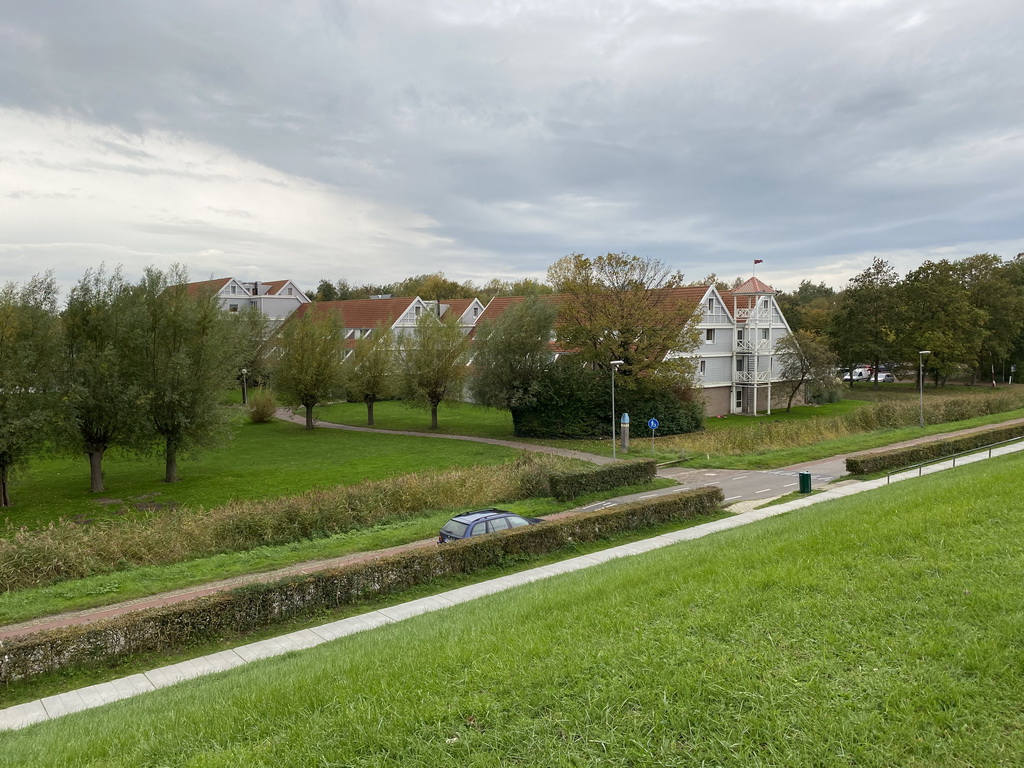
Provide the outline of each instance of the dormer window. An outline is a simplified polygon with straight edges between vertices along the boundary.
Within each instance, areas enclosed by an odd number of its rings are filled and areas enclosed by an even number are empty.
[[[711,314],[714,310],[714,299],[710,297],[707,301],[707,312]]]

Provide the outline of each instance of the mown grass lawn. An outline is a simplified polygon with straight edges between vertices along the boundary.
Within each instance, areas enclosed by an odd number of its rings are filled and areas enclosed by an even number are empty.
[[[294,654],[1,736],[4,759],[15,765],[493,766],[686,765],[747,766],[1015,766],[1024,763],[1024,599],[1024,507],[1018,502],[1021,457],[1011,456],[810,508],[729,532],[539,583]]]
[[[515,440],[510,412],[467,403],[454,405],[442,403],[438,409],[438,427],[435,431],[430,428],[430,414],[427,410],[411,407],[400,401],[385,401],[374,404],[374,428],[378,429],[462,435],[510,440]],[[348,402],[321,406],[314,409],[314,418],[333,423],[363,427],[367,426],[367,411],[364,403]]]
[[[160,457],[138,458],[113,454],[104,460],[105,494],[90,494],[87,457],[49,457],[35,460],[14,481],[11,493],[14,506],[0,510],[0,523],[5,519],[13,526],[39,526],[61,517],[94,519],[111,516],[124,509],[134,510],[145,505],[217,505],[232,499],[270,498],[292,494],[318,486],[350,484],[436,468],[499,463],[516,457],[516,450],[478,443],[448,440],[443,442],[412,437],[350,432],[323,428],[307,431],[299,425],[278,421],[256,425],[240,418],[232,427],[231,440],[221,446],[180,462],[178,484],[163,483],[163,463]]]

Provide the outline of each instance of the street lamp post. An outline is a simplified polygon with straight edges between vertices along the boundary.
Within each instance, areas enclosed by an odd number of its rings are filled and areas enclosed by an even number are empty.
[[[924,387],[923,368],[923,357],[932,353],[928,350],[924,350],[919,352],[919,391],[920,395],[919,418],[920,427],[923,429],[925,425],[923,407],[923,391]]]
[[[246,367],[241,369],[242,379],[242,404],[245,405],[247,404],[247,371]]]
[[[619,365],[625,364],[623,360],[614,360],[610,362],[612,371],[611,376],[611,389],[612,411],[612,447],[613,459],[616,459],[616,438],[617,440],[616,423],[615,394],[615,373]]]

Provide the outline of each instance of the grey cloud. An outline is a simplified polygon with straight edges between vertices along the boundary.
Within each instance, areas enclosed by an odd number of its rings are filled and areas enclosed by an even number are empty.
[[[254,14],[248,2],[141,4],[124,0],[90,7],[71,1],[40,6],[26,3],[5,10],[5,25],[21,43],[0,49],[0,91],[4,104],[46,113],[70,112],[135,133],[157,128],[209,141],[279,170],[418,211],[439,223],[433,233],[506,272],[512,264],[534,273],[569,250],[630,250],[669,260],[681,258],[745,267],[751,254],[780,253],[795,269],[827,255],[1021,237],[1019,179],[1024,155],[1010,144],[991,150],[991,143],[1023,123],[1021,17],[1015,3],[990,0],[972,5],[929,5],[919,25],[908,25],[917,6],[903,1],[812,14],[793,4],[560,4],[556,7],[467,6],[464,17],[427,3],[357,5],[344,2],[266,7]],[[91,171],[156,172],[145,152],[114,144],[105,148],[133,163],[92,166]],[[583,197],[606,203],[599,219],[587,221],[566,201]]]

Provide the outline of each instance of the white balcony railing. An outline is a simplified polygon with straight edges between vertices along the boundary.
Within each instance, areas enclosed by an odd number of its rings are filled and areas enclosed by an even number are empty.
[[[736,345],[737,352],[744,354],[758,354],[768,352],[770,341],[761,339],[756,341],[752,340],[739,340]]]
[[[749,371],[744,371],[735,373],[735,382],[743,384],[753,384],[768,383],[771,379],[769,371],[759,371],[755,372]]]
[[[768,324],[771,320],[771,310],[763,308],[736,308],[736,316],[737,320],[744,320],[748,322],[752,321],[757,324]]]

